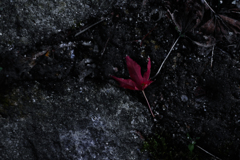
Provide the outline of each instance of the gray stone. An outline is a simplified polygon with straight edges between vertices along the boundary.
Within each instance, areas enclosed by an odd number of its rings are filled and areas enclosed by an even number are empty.
[[[19,86],[4,96],[11,102],[9,106],[0,106],[1,112],[5,111],[0,118],[0,159],[8,159],[29,160],[42,159],[47,160],[62,159],[147,159],[146,153],[140,153],[142,141],[135,133],[135,129],[140,130],[145,134],[149,134],[153,123],[151,115],[148,111],[147,107],[136,101],[123,90],[115,87],[109,84],[98,84],[91,82],[79,83],[78,79],[70,79],[60,83],[52,84],[53,88],[45,87],[39,83],[35,82],[27,87]]]
[[[104,0],[95,0],[91,1],[81,0],[76,1],[74,0],[62,0],[58,1],[46,0],[29,1],[25,0],[1,0],[0,5],[0,40],[2,47],[8,47],[9,50],[15,46],[28,45],[32,45],[39,41],[43,40],[49,37],[53,34],[70,28],[75,27],[82,21],[86,20],[90,16],[96,16],[101,18],[100,13],[105,11],[103,10],[109,9],[114,1]],[[86,24],[81,23],[82,27]]]

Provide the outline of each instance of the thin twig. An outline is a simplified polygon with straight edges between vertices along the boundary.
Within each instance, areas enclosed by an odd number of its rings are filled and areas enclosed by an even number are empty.
[[[217,44],[216,43],[215,41],[211,43],[207,44],[202,43],[192,40],[190,37],[186,36],[184,37],[187,38],[197,45],[201,47],[203,47],[208,48],[213,46]]]
[[[103,19],[93,24],[81,31],[76,34],[75,33],[75,37],[81,34],[92,27],[96,25],[105,20],[105,18],[103,18]]]
[[[152,111],[150,105],[144,91],[143,89],[142,92],[146,100],[151,113],[154,118],[155,116]]]
[[[105,44],[103,51],[102,51],[101,55],[102,57],[104,53],[107,45],[110,38],[108,38]]]
[[[171,48],[167,55],[162,63],[160,67],[155,75],[156,76],[154,76],[150,79],[154,79],[159,73],[163,65],[170,54],[176,44],[181,36],[179,36],[174,43]]]
[[[201,147],[197,145],[195,146],[197,147],[206,153],[219,160],[223,160],[221,159],[207,151]]]
[[[174,17],[174,14],[175,10],[172,14],[169,10],[167,10],[169,14],[170,15],[173,22],[177,28],[178,31],[181,32],[182,32],[182,27],[179,25]],[[177,12],[177,11],[176,10],[176,12]]]
[[[206,1],[207,0],[204,0],[205,3],[214,14],[215,14],[215,12],[211,7]]]
[[[213,60],[214,50],[214,46],[213,46],[211,58],[211,69],[212,67]]]

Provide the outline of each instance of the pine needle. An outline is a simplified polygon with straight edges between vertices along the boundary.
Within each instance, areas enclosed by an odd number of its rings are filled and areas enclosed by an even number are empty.
[[[106,19],[103,19],[93,24],[81,31],[76,34],[75,33],[75,37],[81,34],[89,29],[94,26],[105,20]]]
[[[156,76],[154,76],[150,79],[153,79],[159,74],[162,67],[166,60],[169,56],[174,47],[178,41],[181,36],[179,36],[174,43],[171,48],[167,55],[162,63],[160,67],[155,75]]]

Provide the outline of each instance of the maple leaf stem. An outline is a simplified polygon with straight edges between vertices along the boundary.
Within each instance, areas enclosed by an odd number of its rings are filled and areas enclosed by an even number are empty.
[[[144,91],[143,89],[142,92],[146,100],[151,113],[154,118],[155,116],[152,111],[150,105]]]
[[[159,73],[163,65],[170,54],[176,44],[181,36],[181,34],[176,40],[172,46],[170,50],[162,63],[160,67],[155,75],[156,76],[154,76],[150,79],[154,79]]]

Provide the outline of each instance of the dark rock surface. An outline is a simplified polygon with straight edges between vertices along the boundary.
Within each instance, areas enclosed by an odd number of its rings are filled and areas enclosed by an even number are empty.
[[[0,159],[4,160],[11,159],[34,159],[32,160],[41,159],[49,160],[60,159],[139,159],[147,159],[147,154],[140,152],[142,142],[135,133],[135,129],[143,131],[145,134],[149,134],[153,124],[146,107],[140,103],[133,97],[125,93],[125,91],[117,88],[109,84],[101,84],[90,82],[81,85],[77,79],[69,79],[59,83],[54,83],[52,87],[45,87],[37,82],[28,83],[20,87],[16,87],[3,98],[8,99],[8,103],[4,105],[1,104],[0,133],[0,146],[1,150]]]
[[[190,141],[187,137],[188,133],[193,139],[200,137],[196,144],[223,160],[240,159],[240,102],[240,70],[239,35],[235,35],[235,40],[230,43],[225,39],[218,40],[214,48],[203,48],[194,44],[187,38],[181,37],[156,79],[145,91],[154,112],[157,116],[155,123],[146,106],[146,102],[141,92],[125,90],[116,87],[117,83],[109,77],[110,74],[128,79],[129,75],[126,67],[125,56],[128,55],[142,67],[144,73],[147,62],[147,56],[151,57],[152,63],[151,77],[155,74],[179,34],[167,16],[162,1],[154,0],[147,1],[113,1],[109,3],[103,0],[100,4],[109,4],[103,9],[95,10],[97,14],[90,15],[81,21],[81,25],[70,28],[72,21],[58,32],[49,33],[41,26],[33,31],[44,36],[43,39],[29,35],[26,42],[17,40],[17,36],[2,34],[0,61],[0,78],[1,94],[0,113],[1,121],[0,154],[1,158],[20,159],[93,159],[94,155],[98,159],[146,159],[146,155],[138,151],[141,147],[141,140],[134,134],[136,128],[144,135],[148,135],[154,126],[154,132],[160,132],[164,130],[180,149],[187,148]],[[105,20],[76,37],[75,34],[89,26],[99,21],[104,16]],[[212,157],[195,147],[198,151],[204,155],[202,159],[212,159]],[[239,3],[239,1],[231,1],[231,3]],[[13,24],[12,28],[19,28]],[[46,25],[51,28],[55,25]],[[70,4],[71,0],[64,4]],[[54,21],[57,25],[60,21]],[[4,27],[6,30],[12,27]]]
[[[46,0],[31,1],[21,0],[1,0],[0,5],[0,18],[1,24],[0,31],[0,35],[1,49],[8,47],[9,50],[15,46],[28,45],[34,45],[36,42],[43,41],[47,38],[51,37],[52,34],[61,32],[62,31],[79,25],[82,20],[85,20],[92,16],[103,15],[111,6],[114,1],[102,0],[94,0],[90,1],[80,0],[79,1],[71,0],[67,1],[63,0],[58,1]],[[84,23],[80,24],[84,26]]]

